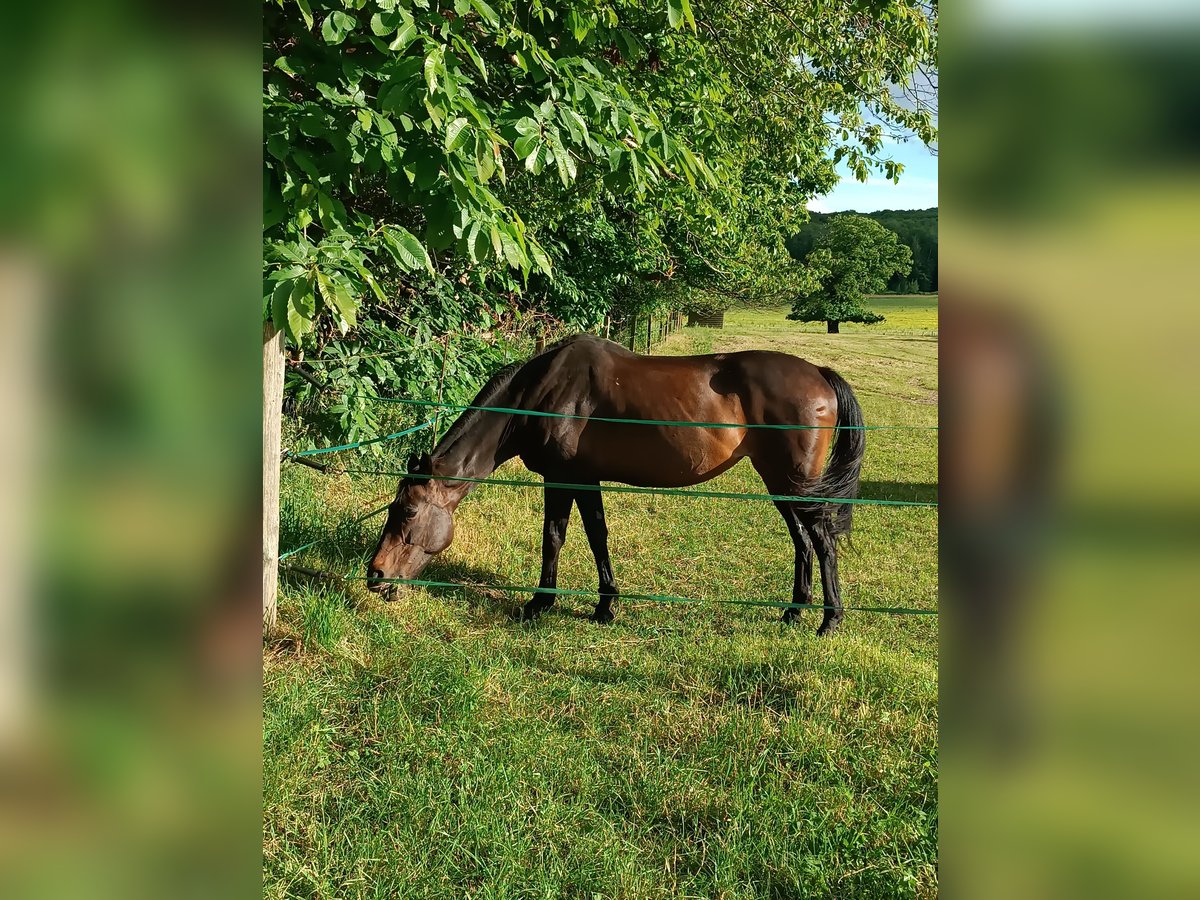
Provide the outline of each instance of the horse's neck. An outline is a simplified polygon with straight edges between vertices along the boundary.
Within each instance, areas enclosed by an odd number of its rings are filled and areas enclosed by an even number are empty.
[[[508,414],[466,411],[437,446],[432,457],[433,474],[461,478],[485,478],[492,474],[501,464],[516,455],[510,448],[510,418]],[[507,387],[491,398],[486,406],[509,406],[513,399]],[[460,499],[477,486],[466,481],[462,486]],[[460,421],[465,427],[460,428]]]

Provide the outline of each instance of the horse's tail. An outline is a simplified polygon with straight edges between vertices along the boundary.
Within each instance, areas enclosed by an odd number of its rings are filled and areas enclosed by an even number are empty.
[[[835,392],[838,409],[836,424],[837,430],[831,453],[825,468],[814,486],[815,496],[842,499],[852,499],[857,497],[862,462],[865,450],[865,433],[862,410],[850,385],[831,368],[819,367],[820,372]],[[830,512],[831,535],[849,534],[851,529],[853,504],[835,504]]]

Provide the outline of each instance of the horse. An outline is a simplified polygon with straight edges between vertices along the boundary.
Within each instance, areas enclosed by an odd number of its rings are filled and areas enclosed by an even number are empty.
[[[408,475],[400,483],[367,570],[368,589],[393,599],[396,580],[412,580],[454,540],[454,511],[477,484],[455,479],[484,479],[514,456],[545,480],[540,588],[521,609],[521,620],[532,620],[554,604],[558,562],[573,504],[578,508],[598,572],[599,600],[590,618],[597,623],[612,623],[618,591],[608,550],[608,534],[600,482],[609,481],[650,488],[681,488],[710,480],[748,456],[770,494],[803,499],[775,501],[795,547],[793,604],[812,605],[812,555],[818,560],[824,593],[824,615],[817,634],[832,634],[843,618],[838,572],[838,538],[851,532],[852,505],[818,501],[853,499],[857,494],[865,443],[862,411],[849,384],[834,371],[789,354],[759,350],[694,356],[642,356],[601,338],[577,334],[496,372],[469,406],[501,407],[514,412],[466,408],[430,453],[412,455]],[[785,623],[793,622],[801,610],[789,606],[782,615]],[[605,421],[612,419],[649,420],[651,424]],[[708,423],[722,427],[675,424]]]

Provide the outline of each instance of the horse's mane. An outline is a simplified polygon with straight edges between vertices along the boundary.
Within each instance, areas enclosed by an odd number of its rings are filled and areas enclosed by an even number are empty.
[[[542,352],[527,359],[513,362],[496,371],[472,401],[470,406],[477,407],[490,406],[501,392],[507,387],[522,368],[537,357],[556,350],[566,344],[582,338],[596,338],[585,334],[574,334],[546,346]],[[448,447],[476,422],[482,413],[477,408],[464,411],[445,434],[438,443],[438,447]]]
[[[488,406],[511,381],[519,369],[525,365],[526,361],[522,360],[507,365],[495,372],[471,402],[470,406],[477,407]],[[481,412],[476,409],[469,409],[464,411],[438,442],[438,447],[448,446],[460,437],[480,416]]]

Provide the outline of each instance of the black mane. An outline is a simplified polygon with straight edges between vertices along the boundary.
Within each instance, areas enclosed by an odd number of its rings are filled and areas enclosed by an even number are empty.
[[[470,405],[476,407],[482,407],[490,405],[497,395],[508,385],[519,370],[526,364],[527,360],[521,360],[505,366],[493,374],[489,380],[472,401]],[[435,449],[434,456],[438,448],[449,446],[482,415],[478,409],[469,409],[464,411],[443,436]]]
[[[552,344],[547,345],[543,351],[525,360],[520,360],[507,365],[495,372],[469,405],[475,407],[485,407],[491,405],[497,396],[512,380],[520,369],[537,357],[558,349],[564,345],[579,340],[602,340],[587,334],[574,334],[566,337]],[[433,455],[437,455],[437,449],[443,446],[448,446],[476,421],[482,413],[477,408],[464,411],[438,443]],[[621,345],[612,344],[617,348]],[[602,341],[607,344],[612,342]]]

